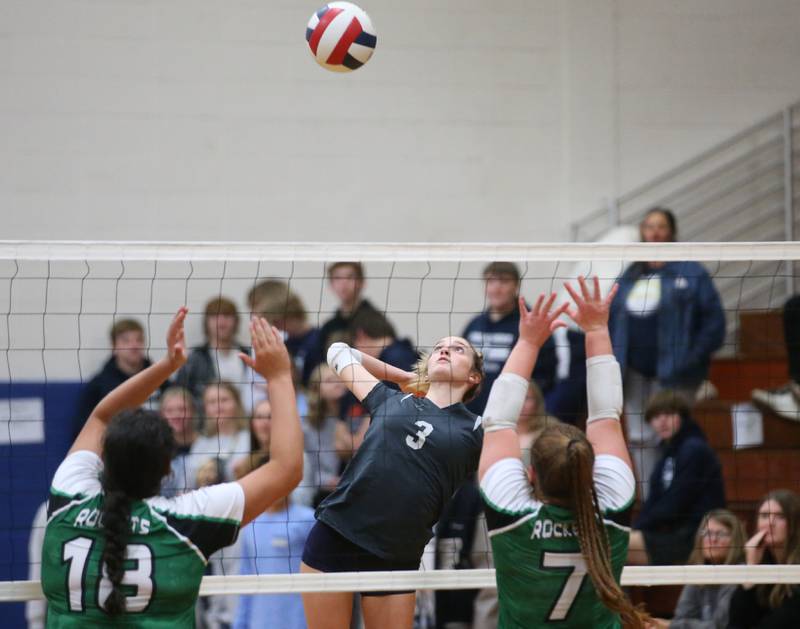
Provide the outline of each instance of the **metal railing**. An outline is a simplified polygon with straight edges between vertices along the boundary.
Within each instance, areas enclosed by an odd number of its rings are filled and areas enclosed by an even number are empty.
[[[686,241],[793,241],[800,226],[800,102],[796,102],[618,198],[610,200],[606,206],[588,214],[571,224],[572,239],[576,241],[594,241],[609,229],[622,224],[638,224],[648,209],[654,206],[667,206],[674,212],[678,222],[680,239]],[[718,265],[712,272],[729,316],[729,337],[725,347],[735,348],[738,328],[738,313],[743,310],[778,308],[796,289],[794,264],[786,263],[768,267],[754,264],[748,270],[762,280],[746,287],[742,287],[741,270],[729,265]]]

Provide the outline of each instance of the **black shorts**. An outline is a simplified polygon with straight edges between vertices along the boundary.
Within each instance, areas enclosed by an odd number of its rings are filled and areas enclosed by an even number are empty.
[[[325,573],[348,572],[358,572],[404,570],[418,570],[420,563],[419,559],[412,561],[407,560],[403,561],[382,558],[353,543],[324,522],[317,520],[306,539],[302,559],[303,563],[310,567]],[[387,591],[361,592],[362,596],[382,596],[411,593],[415,590],[406,591]]]

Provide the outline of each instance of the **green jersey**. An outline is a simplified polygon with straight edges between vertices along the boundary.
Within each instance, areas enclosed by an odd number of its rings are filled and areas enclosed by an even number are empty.
[[[486,506],[486,518],[492,545],[500,607],[499,629],[532,628],[553,625],[565,628],[617,629],[621,627],[620,617],[607,609],[597,596],[581,552],[573,515],[570,510],[538,501],[534,496],[521,460],[508,458],[498,461],[486,473],[481,482],[481,490]],[[610,544],[612,565],[615,577],[619,581],[627,553],[630,529],[626,526],[635,492],[635,481],[631,470],[620,458],[608,455],[598,455],[595,460],[594,481]]]
[[[126,595],[126,612],[112,617],[104,611],[103,604],[112,589],[102,560],[105,544],[101,518],[103,494],[99,478],[103,468],[102,460],[94,452],[78,451],[68,456],[58,468],[51,486],[42,558],[41,582],[48,605],[47,628],[130,626],[147,629],[194,627],[195,607],[200,584],[209,556],[217,550],[234,542],[242,519],[244,504],[243,489],[236,483],[227,483],[194,491],[172,498],[156,497],[132,503],[122,588]]]

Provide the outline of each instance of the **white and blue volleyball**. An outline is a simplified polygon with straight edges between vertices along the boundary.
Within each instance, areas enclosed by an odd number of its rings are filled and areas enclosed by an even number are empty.
[[[338,72],[347,72],[357,69],[366,63],[373,54],[377,41],[376,33],[369,17],[363,9],[349,2],[330,2],[312,15],[306,28],[306,38],[309,48],[317,63],[328,70]]]

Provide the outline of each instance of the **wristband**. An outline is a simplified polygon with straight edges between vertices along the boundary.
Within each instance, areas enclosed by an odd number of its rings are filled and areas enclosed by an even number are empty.
[[[360,351],[350,347],[348,344],[341,342],[335,342],[329,348],[327,354],[327,361],[330,367],[339,375],[346,366],[362,363],[362,355]]]

